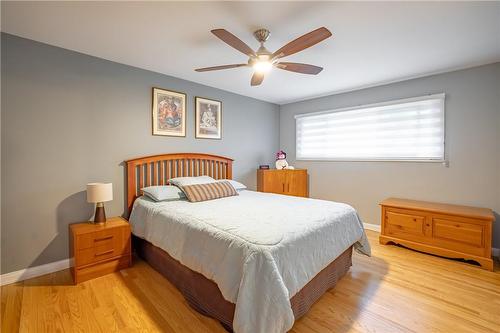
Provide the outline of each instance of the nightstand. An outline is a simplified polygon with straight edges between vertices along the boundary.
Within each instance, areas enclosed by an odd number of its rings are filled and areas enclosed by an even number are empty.
[[[126,268],[131,265],[131,235],[129,223],[124,219],[120,217],[109,218],[104,224],[95,224],[91,222],[86,222],[71,224],[69,226],[70,237],[69,251],[70,249],[71,270],[75,284]]]

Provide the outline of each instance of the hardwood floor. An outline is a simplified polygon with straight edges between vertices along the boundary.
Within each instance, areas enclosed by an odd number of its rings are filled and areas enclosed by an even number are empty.
[[[385,332],[454,332],[500,332],[500,273],[498,265],[493,273],[467,264],[423,254],[395,246],[383,246],[378,244],[378,233],[367,231],[374,255],[370,258],[355,253],[353,267],[335,288],[324,295],[303,318],[296,322],[291,332]],[[1,324],[2,332],[136,332],[225,332],[219,323],[198,313],[190,308],[180,294],[168,281],[142,261],[136,259],[132,268],[73,286],[68,270],[1,287]]]

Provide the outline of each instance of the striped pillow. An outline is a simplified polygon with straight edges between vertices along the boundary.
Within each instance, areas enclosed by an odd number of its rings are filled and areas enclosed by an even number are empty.
[[[239,195],[235,189],[230,182],[226,181],[221,181],[219,182],[202,184],[186,185],[181,188],[190,202],[197,202],[211,200],[226,197]]]

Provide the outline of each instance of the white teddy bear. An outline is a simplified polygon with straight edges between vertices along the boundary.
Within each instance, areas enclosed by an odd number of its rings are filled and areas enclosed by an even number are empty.
[[[293,166],[289,166],[287,161],[286,160],[286,154],[284,151],[280,150],[280,151],[276,153],[276,161],[275,166],[276,164],[276,169],[294,169],[294,167]]]

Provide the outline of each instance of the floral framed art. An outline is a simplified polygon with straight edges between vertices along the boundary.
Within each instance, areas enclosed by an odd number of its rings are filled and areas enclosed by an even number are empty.
[[[184,137],[186,136],[186,94],[159,88],[153,88],[152,117],[152,129],[153,135]]]
[[[199,97],[195,97],[195,138],[212,139],[222,139],[222,102],[215,100]]]

